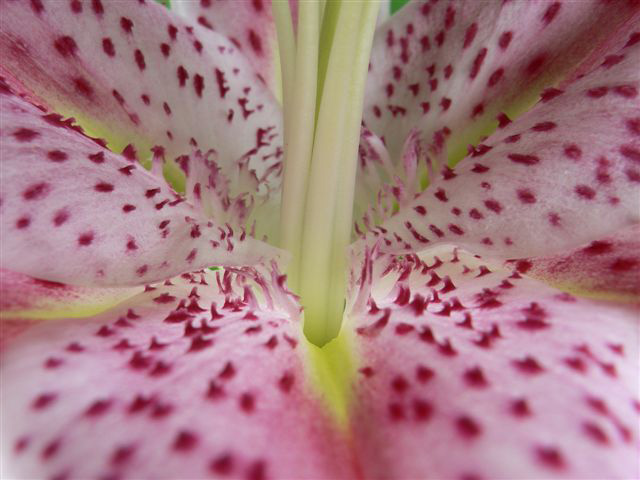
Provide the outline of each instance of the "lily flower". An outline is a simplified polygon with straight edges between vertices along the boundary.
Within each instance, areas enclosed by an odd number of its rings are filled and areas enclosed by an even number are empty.
[[[377,2],[172,1],[170,10],[152,1],[3,0],[0,19],[1,183],[0,195],[2,327],[1,393],[2,479],[240,478],[245,479],[627,479],[640,477],[639,449],[640,135],[640,7],[635,1],[414,1],[387,19]]]

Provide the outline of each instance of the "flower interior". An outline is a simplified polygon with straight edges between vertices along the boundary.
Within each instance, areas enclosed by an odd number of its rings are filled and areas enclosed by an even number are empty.
[[[398,479],[639,479],[638,340],[640,336],[640,4],[633,0],[529,1],[431,0],[410,2],[392,16],[383,1],[171,0],[169,8],[149,0],[0,0],[0,328],[1,475],[9,479]]]
[[[284,172],[280,224],[280,245],[293,255],[287,271],[289,287],[300,296],[304,311],[304,331],[307,338],[316,345],[322,346],[337,335],[340,329],[345,303],[347,271],[347,247],[351,243],[359,138],[367,70],[379,4],[375,2],[330,2],[324,5],[314,2],[302,2],[298,8],[297,39],[295,43],[289,6],[285,1],[274,4],[281,56],[284,99],[285,130],[284,135]]]

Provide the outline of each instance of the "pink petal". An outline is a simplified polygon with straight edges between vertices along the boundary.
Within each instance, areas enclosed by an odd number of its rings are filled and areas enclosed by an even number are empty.
[[[640,221],[638,206],[640,179],[640,106],[637,99],[640,88],[640,43],[619,50],[619,61],[613,66],[607,60],[597,69],[568,86],[563,94],[540,102],[529,112],[495,133],[452,171],[447,169],[418,197],[383,225],[384,230],[378,232],[384,250],[421,250],[436,243],[449,242],[467,247],[475,252],[502,258],[545,256],[565,252]]]
[[[276,249],[246,236],[245,232],[205,218],[161,180],[122,156],[116,155],[53,116],[41,111],[7,91],[1,96],[3,125],[1,134],[2,186],[0,209],[0,227],[2,231],[2,267],[42,279],[76,285],[139,285],[209,265],[251,265],[273,257]]]
[[[142,288],[95,288],[75,287],[59,283],[42,280],[8,270],[0,268],[0,315],[3,319],[7,317],[36,319],[43,318],[57,318],[73,316],[83,317],[95,314],[111,307],[115,304],[140,292]]]
[[[273,92],[277,92],[279,88],[280,67],[277,55],[277,34],[272,13],[271,0],[172,0],[171,9],[191,24],[197,23],[206,28],[220,33],[231,40],[249,60],[251,64]],[[378,20],[378,25],[389,17],[390,10],[389,5],[391,0],[379,0],[381,4]],[[294,29],[296,29],[297,5],[297,0],[289,0],[294,22]]]
[[[392,216],[397,210],[409,204],[423,189],[421,182],[421,177],[425,168],[425,157],[426,153],[419,132],[415,129],[410,132],[403,147],[403,153],[400,159],[402,175],[398,175],[397,166],[394,162],[384,144],[384,140],[364,127],[362,128],[359,150],[359,166],[358,175],[355,187],[354,216],[356,223],[356,233],[360,234]]]
[[[573,2],[543,1],[484,2],[470,0],[466,1],[416,2],[404,8],[378,29],[374,44],[365,102],[365,123],[372,131],[384,138],[393,159],[399,162],[402,146],[411,128],[418,128],[429,145],[436,149],[444,149],[444,156],[455,162],[465,155],[467,144],[474,144],[495,128],[495,118],[501,111],[520,112],[533,102],[542,89],[560,82],[584,61],[591,62],[593,55],[620,41],[626,42],[629,32],[637,23],[633,16],[639,10],[635,2],[617,1],[610,4],[595,0]]]
[[[257,304],[249,289],[243,292],[241,277],[226,274],[218,280],[210,273],[190,275],[153,288],[111,311],[83,321],[67,320],[39,325],[13,343],[2,358],[3,478],[244,478],[254,480],[272,478],[348,478],[344,448],[338,434],[305,383],[298,325],[277,307]]]
[[[248,59],[253,68],[275,93],[279,66],[277,59],[277,38],[270,0],[251,0],[219,1],[203,0],[199,1],[187,0],[174,0],[171,4],[171,9],[191,24],[197,23],[203,27],[221,34],[228,38]]]
[[[378,285],[367,313],[356,314],[353,321],[361,360],[353,421],[355,444],[363,469],[362,478],[422,478],[445,479],[638,478],[638,397],[638,310],[605,303],[577,299],[465,253],[443,248],[425,262],[412,255],[391,265],[390,284],[401,278],[390,293]]]
[[[78,118],[87,130],[107,139],[112,148],[119,151],[129,144],[133,145],[140,159],[149,158],[151,146],[163,146],[168,160],[190,153],[194,145],[205,151],[215,147],[225,172],[233,173],[242,158],[260,178],[270,167],[280,162],[280,143],[281,115],[279,105],[242,53],[225,36],[186,23],[156,2],[117,2],[94,0],[88,2],[36,2],[7,2],[1,20],[0,50],[4,68],[12,83],[19,83],[53,111]]]
[[[640,225],[636,224],[599,240],[595,240],[567,254],[531,259],[522,259],[513,262],[518,270],[565,290],[579,294],[586,294],[600,296],[606,299],[618,299],[635,302],[640,298]]]
[[[228,223],[239,228],[249,225],[251,237],[275,240],[278,235],[278,223],[272,220],[277,217],[276,211],[279,207],[279,191],[272,188],[281,173],[281,164],[275,165],[258,178],[254,170],[249,170],[248,163],[244,161],[239,162],[234,170],[225,169],[219,160],[219,155],[213,150],[203,153],[198,150],[189,155],[184,155],[178,158],[178,162],[186,176],[185,189],[185,198],[201,210],[205,216],[215,219],[218,223]]]
[[[116,304],[141,292],[141,287],[133,288],[91,288],[71,286],[56,282],[42,280],[8,270],[0,268],[0,349],[29,328],[40,321],[67,317],[82,318],[91,316],[111,308]]]

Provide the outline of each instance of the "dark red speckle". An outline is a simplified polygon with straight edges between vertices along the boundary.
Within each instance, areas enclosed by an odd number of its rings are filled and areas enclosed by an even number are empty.
[[[101,0],[92,0],[92,9],[97,16],[101,16],[104,12],[104,8],[102,4]]]
[[[100,416],[106,413],[110,409],[112,405],[112,401],[109,399],[100,399],[102,400],[97,400],[90,405],[85,412],[85,415],[89,417],[95,417]]]
[[[104,162],[104,152],[102,151],[96,152],[98,153],[88,155],[89,160],[97,164],[100,164]]]
[[[610,267],[612,271],[619,272],[629,271],[638,265],[638,260],[631,258],[617,258],[611,265]]]
[[[424,400],[420,399],[415,399],[412,405],[413,412],[415,417],[417,421],[424,422],[428,420],[432,417],[434,408],[430,403]]]
[[[196,74],[193,78],[193,83],[194,89],[198,97],[202,97],[202,93],[204,89],[204,79],[200,74]]]
[[[508,158],[513,162],[519,164],[529,166],[534,165],[540,162],[540,160],[537,156],[533,155],[523,154],[511,153],[513,154],[508,154]]]
[[[290,392],[295,382],[295,378],[292,373],[286,371],[278,381],[278,386],[282,392],[286,393]]]
[[[487,48],[482,48],[478,53],[475,58],[472,65],[469,75],[470,78],[473,79],[477,76],[487,54]]]
[[[59,150],[52,150],[47,153],[47,158],[52,161],[55,162],[59,163],[63,162],[68,159],[68,155],[64,152]]]
[[[535,124],[532,128],[532,130],[538,132],[546,132],[555,129],[557,125],[553,122],[549,121],[545,121]]]
[[[80,0],[72,0],[70,3],[70,7],[71,9],[74,14],[78,14],[82,12],[82,2],[81,4]]]
[[[44,393],[37,396],[33,401],[31,406],[35,410],[41,410],[46,408],[53,404],[57,398],[57,394],[53,393]]]
[[[526,74],[531,75],[538,73],[545,62],[546,58],[545,54],[541,54],[532,59],[531,61],[527,66],[525,70]]]
[[[463,44],[463,48],[465,48],[465,49],[469,47],[473,41],[477,33],[478,29],[478,25],[474,22],[466,30]]]
[[[23,229],[27,228],[31,224],[31,220],[29,217],[25,216],[18,219],[15,224],[17,229]]]
[[[596,193],[594,189],[586,185],[577,185],[574,189],[575,193],[580,197],[589,200],[593,199],[595,197]]]
[[[78,93],[90,99],[93,95],[94,90],[90,83],[83,77],[75,77],[73,81],[75,89]]]
[[[68,36],[61,36],[56,39],[54,43],[54,47],[61,56],[66,58],[75,55],[77,49],[77,45],[75,41],[72,37]]]
[[[457,418],[455,423],[457,429],[461,436],[468,438],[474,438],[481,434],[481,427],[477,424],[475,420],[470,417],[466,416],[462,416]]]
[[[121,465],[126,463],[130,460],[133,455],[135,451],[135,447],[132,445],[121,445],[115,449],[111,457],[111,463],[115,465]]]
[[[512,40],[513,34],[511,31],[505,31],[507,32],[503,32],[499,38],[498,44],[501,49],[505,50],[508,46]]]
[[[534,358],[528,355],[527,357],[513,361],[513,365],[520,371],[523,373],[531,375],[542,373],[544,369],[540,363]]]
[[[29,142],[34,139],[40,135],[39,133],[33,130],[26,128],[20,128],[13,132],[13,135],[16,140],[20,142]]]
[[[65,223],[69,218],[70,215],[69,215],[68,211],[63,209],[55,213],[53,218],[53,222],[54,226],[58,227]]]
[[[566,465],[564,458],[559,450],[555,448],[551,447],[538,447],[535,451],[536,456],[540,463],[546,467],[555,470],[562,470]]]
[[[87,246],[89,245],[93,242],[94,238],[94,233],[92,232],[87,232],[80,235],[77,240],[79,246]]]
[[[266,480],[266,465],[264,461],[259,460],[252,463],[249,467],[247,471],[247,480]]]
[[[524,188],[522,189],[518,189],[516,193],[517,193],[517,196],[521,203],[526,204],[531,204],[536,203],[536,198],[534,194],[531,190]]]
[[[133,24],[133,23],[129,18],[125,17],[121,17],[120,21],[120,25],[123,31],[130,34],[132,32]]]
[[[99,182],[94,186],[94,190],[98,192],[104,193],[108,193],[113,191],[115,187],[111,184],[106,182]]]
[[[582,252],[589,255],[599,255],[613,251],[613,244],[609,242],[605,241],[594,241],[588,246],[583,249]]]
[[[252,413],[255,409],[255,398],[253,394],[247,392],[242,394],[239,400],[239,405],[242,410],[247,413]]]
[[[489,199],[484,202],[485,207],[490,210],[498,214],[502,211],[503,208],[501,204],[497,201],[493,199]]]
[[[196,434],[190,431],[182,430],[177,434],[173,444],[173,449],[177,451],[187,451],[191,450],[195,448],[198,442],[198,438]]]
[[[583,422],[583,430],[587,436],[591,438],[595,442],[602,445],[606,445],[609,444],[609,437],[601,427],[596,424],[592,422]]]
[[[136,63],[138,67],[141,71],[145,70],[146,66],[145,58],[144,55],[141,50],[137,49],[136,49],[134,53],[134,58]]]
[[[635,147],[631,145],[622,145],[619,150],[622,155],[628,159],[637,163],[640,163],[640,149]]]
[[[475,367],[466,371],[465,370],[463,377],[466,384],[472,387],[477,388],[483,388],[488,386],[488,382],[482,370],[478,367]]]
[[[487,82],[487,86],[491,87],[495,86],[502,78],[504,74],[504,69],[502,68],[498,68],[491,74]]]
[[[542,22],[546,25],[550,24],[555,18],[560,10],[561,6],[560,2],[554,2],[553,4],[549,5],[542,17]]]
[[[22,195],[25,200],[38,200],[43,198],[49,193],[50,189],[50,185],[45,182],[39,182],[41,183],[34,184],[30,186],[24,191]]]
[[[222,475],[228,475],[232,472],[234,464],[233,457],[229,454],[224,454],[212,460],[209,466],[210,471],[215,474]]]
[[[573,160],[578,160],[582,156],[582,152],[580,148],[575,144],[564,145],[563,151],[565,156]]]
[[[41,0],[31,0],[31,7],[36,14],[40,14],[44,9],[44,7]]]
[[[262,42],[260,38],[256,32],[252,29],[248,29],[248,36],[249,44],[256,54],[261,55],[262,55]]]
[[[517,399],[512,401],[510,408],[511,413],[515,416],[521,418],[530,416],[532,414],[529,405],[525,399]]]

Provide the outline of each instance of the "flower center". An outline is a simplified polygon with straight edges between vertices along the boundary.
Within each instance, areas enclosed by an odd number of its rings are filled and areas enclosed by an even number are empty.
[[[284,177],[281,208],[281,246],[293,255],[288,271],[289,285],[300,296],[304,311],[304,332],[310,342],[320,346],[337,336],[343,317],[346,286],[346,249],[350,242],[357,158],[366,77],[379,3],[355,1],[299,2],[297,29],[295,35],[288,1],[273,2],[281,57],[285,129],[284,134]]]

